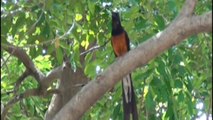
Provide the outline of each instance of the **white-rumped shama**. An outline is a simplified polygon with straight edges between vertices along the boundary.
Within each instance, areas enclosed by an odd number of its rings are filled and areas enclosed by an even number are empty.
[[[112,12],[112,31],[111,33],[112,37],[111,42],[114,52],[115,56],[118,57],[122,56],[127,53],[130,49],[130,45],[129,38],[126,31],[124,29],[121,25],[120,19],[119,17],[119,13],[115,12]],[[122,83],[122,90],[123,102],[124,120],[130,120],[131,115],[132,116],[132,120],[138,120],[138,116],[136,103],[134,90],[132,82],[131,73],[125,77],[123,78]]]

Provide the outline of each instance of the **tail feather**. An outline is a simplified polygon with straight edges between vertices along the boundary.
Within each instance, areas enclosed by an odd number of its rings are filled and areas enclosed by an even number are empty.
[[[125,78],[123,78],[122,84],[123,102],[124,116],[124,120],[130,120],[131,115],[132,116],[132,120],[138,120],[137,105],[136,107],[135,95],[132,82],[131,75],[132,74],[128,74]]]
[[[131,93],[132,95],[132,89],[130,88],[132,88],[131,84],[131,80],[130,75],[127,75],[127,76],[123,78],[123,87],[125,99],[127,103],[131,102],[132,97]]]

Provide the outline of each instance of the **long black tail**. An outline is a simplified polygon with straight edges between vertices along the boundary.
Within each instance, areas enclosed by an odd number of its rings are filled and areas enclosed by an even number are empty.
[[[132,83],[131,74],[129,74],[124,78],[123,79],[122,84],[122,88],[123,104],[124,116],[124,120],[130,120],[131,115],[132,116],[132,120],[138,120],[138,116],[136,102],[135,97],[134,88]]]

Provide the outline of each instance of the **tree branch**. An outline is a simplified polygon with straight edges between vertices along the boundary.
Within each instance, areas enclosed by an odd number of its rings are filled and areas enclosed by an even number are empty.
[[[28,93],[34,91],[28,90],[25,93],[18,95],[21,96],[23,95],[27,97],[25,97],[18,99],[14,98],[13,101],[8,102],[5,108],[1,118],[3,118],[6,116],[7,112],[11,106],[20,100],[25,98],[28,97],[26,94],[31,94],[31,96],[37,96],[39,95],[44,96],[49,94],[58,93],[59,90],[53,90],[47,91],[47,89],[51,83],[55,80],[60,78],[62,73],[62,70],[63,66],[60,66],[51,71],[46,77],[36,68],[33,62],[23,49],[10,44],[3,44],[1,45],[3,49],[3,50],[7,51],[7,52],[16,57],[23,63],[26,68],[26,70],[18,79],[14,88],[15,97],[16,95],[17,97],[16,93],[20,85],[28,75],[32,75],[37,81],[39,83],[39,87],[34,90],[36,90],[40,92],[35,94],[33,93]],[[63,35],[58,38],[62,39],[71,33],[74,27],[75,22],[73,22],[73,23],[69,30]],[[59,95],[62,99],[62,95],[60,93]],[[54,39],[52,42],[53,42],[56,40]]]
[[[41,80],[41,84],[43,88],[47,88],[53,81],[60,78],[62,73],[62,68],[64,67],[60,66],[54,69],[50,72],[49,72],[45,78]]]
[[[1,66],[2,68],[5,64],[6,65],[7,62],[11,56],[12,53],[13,55],[14,49],[11,53],[10,55],[9,53],[9,55],[6,59],[5,61],[2,56],[2,62]],[[7,65],[6,67],[8,68]]]
[[[91,81],[78,92],[55,116],[54,120],[61,120],[63,117],[63,120],[76,120],[80,119],[83,114],[98,100],[123,77],[138,67],[142,66],[148,63],[152,59],[153,59],[162,53],[166,50],[182,41],[186,38],[192,35],[204,32],[212,32],[212,12],[210,12],[200,16],[187,16],[192,13],[192,10],[187,10],[185,6],[191,7],[195,4],[193,0],[188,0],[184,6],[182,11],[178,17],[178,19],[174,20],[170,25],[170,26],[163,31],[157,34],[148,40],[141,44],[136,48],[130,51],[125,55],[121,57],[115,62],[111,65],[101,74],[96,77],[96,79]],[[186,14],[183,14],[185,9]]]
[[[39,17],[36,21],[30,28],[27,32],[26,34],[32,34],[34,31],[37,25],[41,19],[44,14],[44,9],[45,3],[42,10],[42,11]]]
[[[12,55],[16,57],[23,62],[23,63],[26,68],[27,69],[28,69],[31,74],[32,72],[32,74],[36,80],[40,83],[40,80],[44,78],[44,75],[38,70],[36,68],[33,62],[23,49],[20,48],[12,45],[10,45],[12,44],[8,45],[3,44],[1,45],[3,49]]]
[[[5,106],[1,114],[1,120],[4,120],[7,113],[10,107],[14,104],[21,100],[30,96],[34,96],[38,95],[39,92],[38,89],[31,89],[27,91],[26,92],[21,94],[14,97],[14,99],[10,100]]]
[[[10,107],[21,100],[22,100],[31,96],[42,96],[44,97],[51,94],[59,94],[60,96],[60,91],[57,89],[52,89],[44,92],[37,88],[36,89],[32,89],[28,90],[23,93],[19,95],[17,95],[5,105],[2,111],[1,116],[1,120],[4,120],[7,113]]]
[[[62,72],[61,67],[56,68],[49,73],[46,78],[39,70],[37,70],[33,62],[23,49],[16,47],[12,45],[2,45],[2,48],[9,53],[14,56],[21,60],[26,68],[25,72],[20,76],[16,82],[14,89],[15,98],[8,102],[4,108],[3,112],[0,114],[2,115],[1,119],[4,120],[5,116],[6,116],[7,112],[11,106],[21,100],[30,96],[45,96],[49,94],[59,93],[58,90],[51,90],[47,91],[48,86],[56,79],[57,79],[60,77],[61,73]],[[38,88],[25,91],[24,93],[17,95],[16,91],[17,93],[18,88],[20,85],[25,79],[25,78],[30,75],[33,75],[34,77],[38,82],[40,86]]]
[[[65,38],[71,33],[75,26],[75,22],[73,19],[73,22],[69,29],[70,30],[66,30],[68,31],[62,35],[57,37],[53,39],[48,40],[41,42],[38,44],[29,44],[22,47],[23,48],[29,48],[37,46],[40,46],[47,45],[55,43],[56,40],[59,39],[60,39],[60,40]]]
[[[179,16],[189,16],[193,14],[196,4],[197,0],[186,0],[183,7],[182,8],[181,12],[180,12]]]
[[[3,12],[1,16],[1,19],[4,19],[8,17],[12,17],[22,12],[23,12],[22,8],[19,8],[12,11],[8,12]]]
[[[88,50],[81,53],[80,56],[84,55],[88,53],[93,52],[93,51],[103,47],[111,40],[107,40],[106,43],[105,41],[103,45],[96,45],[92,47]]]
[[[28,70],[24,70],[26,71],[19,77],[14,86],[14,94],[16,95],[17,92],[19,87],[23,81],[24,81],[26,77],[30,75],[30,74]]]

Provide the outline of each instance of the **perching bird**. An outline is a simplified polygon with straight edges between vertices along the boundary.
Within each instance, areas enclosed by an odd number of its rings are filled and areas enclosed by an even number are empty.
[[[111,42],[114,52],[115,56],[118,57],[122,56],[127,53],[130,49],[130,45],[129,40],[127,33],[121,25],[120,19],[119,17],[119,13],[115,12],[112,12],[112,31],[111,33],[112,37]],[[132,82],[131,74],[128,74],[127,76],[123,78],[122,83],[122,88],[123,104],[124,116],[124,120],[130,120],[131,115],[132,116],[132,120],[138,120],[138,116],[137,109],[136,105],[135,96],[134,90]]]

